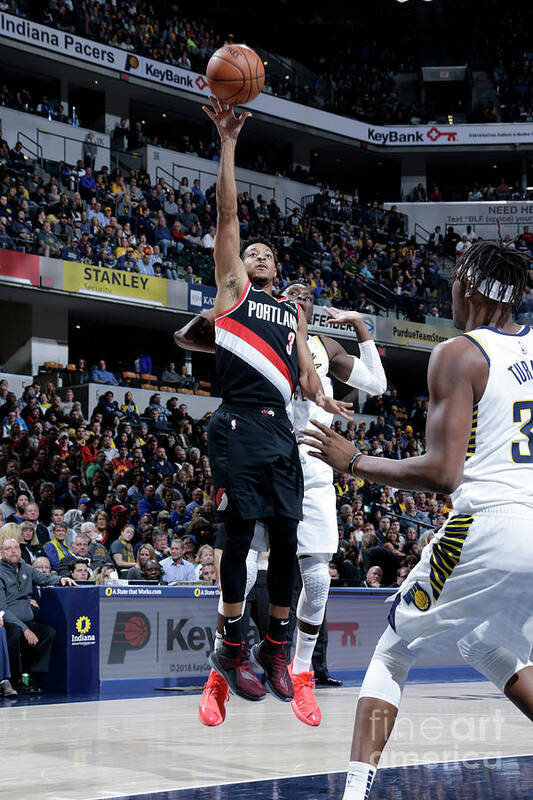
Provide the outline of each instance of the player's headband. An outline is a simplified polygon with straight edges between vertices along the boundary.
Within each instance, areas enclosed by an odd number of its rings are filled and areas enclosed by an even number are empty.
[[[476,289],[480,293],[489,298],[498,302],[505,303],[510,303],[514,292],[514,286],[503,287],[505,286],[494,278],[492,281],[484,280],[480,282]],[[465,274],[466,280],[474,280],[474,272],[469,268]]]

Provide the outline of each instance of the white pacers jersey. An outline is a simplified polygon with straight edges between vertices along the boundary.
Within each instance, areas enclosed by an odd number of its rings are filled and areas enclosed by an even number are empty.
[[[452,496],[454,511],[473,513],[487,507],[511,504],[517,504],[533,507],[533,330],[526,326],[516,334],[506,334],[491,327],[480,327],[464,335],[478,346],[489,364],[489,376],[483,396],[473,410],[471,435],[467,449],[463,480]]]
[[[298,525],[298,555],[318,553],[336,553],[338,548],[338,538],[336,508],[336,498],[333,482],[333,471],[330,466],[308,454],[311,447],[298,446],[304,479],[303,521]],[[328,427],[332,424],[334,416],[303,396],[299,387],[294,396],[292,413],[296,433],[310,426],[309,419],[316,419]],[[327,351],[319,336],[309,335],[307,341],[317,373],[327,396],[333,397],[333,386],[328,376],[329,368],[329,359]]]
[[[304,397],[299,386],[293,396],[293,408],[294,426],[296,431],[309,427],[310,418],[316,419],[328,427],[332,425],[333,415],[318,406],[312,401]],[[329,368],[329,359],[327,351],[319,336],[310,334],[307,339],[307,343],[312,356],[314,365],[323,387],[324,392],[328,397],[333,397],[333,389],[331,380],[328,376]],[[301,447],[300,452],[310,449]]]

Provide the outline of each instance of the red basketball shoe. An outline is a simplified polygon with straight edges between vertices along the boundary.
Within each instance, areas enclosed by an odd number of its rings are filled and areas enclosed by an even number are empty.
[[[251,652],[253,660],[264,670],[266,687],[273,696],[284,702],[288,702],[293,699],[294,693],[292,682],[287,666],[285,644],[281,645],[275,652],[271,653],[267,652],[263,642],[253,645]]]
[[[294,698],[291,702],[291,707],[297,718],[304,723],[310,726],[318,726],[321,721],[321,713],[314,694],[315,683],[314,672],[310,671],[295,674],[292,670],[292,662],[289,666],[289,673],[291,677],[294,689]]]
[[[199,706],[199,718],[203,725],[208,726],[217,726],[223,723],[225,719],[226,713],[225,703],[229,700],[229,688],[227,682],[215,670],[211,670],[208,680],[205,684]]]
[[[239,645],[224,643],[218,650],[211,653],[209,660],[212,667],[227,683],[231,692],[244,699],[252,701],[262,700],[266,695],[265,689],[253,673],[249,660],[247,651],[243,643]]]

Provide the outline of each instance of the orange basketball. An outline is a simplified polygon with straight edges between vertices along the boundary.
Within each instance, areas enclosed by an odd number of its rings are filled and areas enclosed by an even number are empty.
[[[236,44],[232,45],[226,45],[218,49],[209,60],[206,72],[207,82],[212,92],[220,102],[233,105],[240,104],[245,104],[253,100],[261,91],[264,84],[265,74],[263,62],[256,52],[244,44]]]

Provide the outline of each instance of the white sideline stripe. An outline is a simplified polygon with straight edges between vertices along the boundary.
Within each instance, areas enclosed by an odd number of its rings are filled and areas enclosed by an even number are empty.
[[[208,783],[199,785],[166,789],[159,788],[148,792],[130,793],[123,795],[101,793],[97,796],[83,798],[83,800],[121,800],[125,797],[139,797],[144,796],[148,798],[152,795],[182,791],[186,792],[215,786],[242,785],[295,778],[303,778],[316,775],[340,775],[345,774],[346,770],[324,770],[310,773],[282,774],[259,778],[246,781],[224,780],[214,783]],[[393,769],[408,769],[418,766],[437,766],[442,764],[459,763],[465,763],[453,759],[448,760],[429,762],[422,762],[406,765],[391,765],[384,767],[378,767],[378,772]],[[522,753],[497,756],[491,756],[487,758],[500,758],[504,760],[516,758],[533,758],[533,753],[529,754]],[[487,756],[480,756],[469,760],[468,764],[474,761],[483,761]],[[69,798],[59,796],[53,800],[69,800]]]
[[[240,337],[233,333],[222,328],[215,327],[215,340],[217,345],[222,347],[240,358],[271,382],[281,394],[285,406],[290,402],[292,395],[292,388],[289,382],[265,355],[256,350],[253,346]]]

